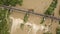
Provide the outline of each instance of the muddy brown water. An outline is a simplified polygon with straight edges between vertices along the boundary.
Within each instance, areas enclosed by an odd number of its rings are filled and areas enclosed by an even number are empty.
[[[23,0],[23,5],[21,6],[17,5],[16,7],[18,8],[31,9],[35,9],[33,10],[37,13],[43,14],[46,9],[48,8],[52,1],[53,0]],[[42,16],[39,16],[30,14],[29,20],[28,21],[32,23],[34,23],[38,25],[39,25],[40,22],[42,18]],[[18,12],[17,10],[13,10],[15,11],[11,13],[11,16],[15,17],[13,18],[18,18],[23,19],[25,14],[26,13]],[[15,31],[11,34],[27,34],[26,28],[27,30],[28,28],[29,27],[25,27],[24,30],[22,30],[19,28]],[[58,21],[56,20],[54,20],[52,24],[53,24],[52,27],[52,33],[55,34],[56,34],[56,28],[58,24]],[[55,14],[53,15],[58,18],[59,18],[58,12],[59,8],[60,0],[58,0],[58,2],[57,6],[54,11]],[[48,25],[51,21],[51,19],[47,18],[49,19],[46,19],[45,23]],[[38,31],[37,34],[42,34],[42,32],[40,31]],[[32,34],[32,33],[33,32],[29,33]]]

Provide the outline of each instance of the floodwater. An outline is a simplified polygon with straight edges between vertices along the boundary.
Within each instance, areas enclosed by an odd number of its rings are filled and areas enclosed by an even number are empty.
[[[30,33],[29,33],[29,31],[28,31],[30,28],[26,26],[24,27],[24,30],[21,30],[21,28],[20,28],[20,23],[17,23],[19,21],[19,22],[22,22],[23,21],[24,15],[26,14],[22,12],[19,12],[17,10],[14,10],[14,12],[11,13],[11,15],[14,18],[15,21],[12,23],[12,27],[11,27],[11,34],[43,34],[43,31],[38,30],[37,32],[34,32],[34,31],[30,31]],[[18,5],[16,6],[17,8],[23,8],[23,9],[34,9],[34,12],[38,13],[43,14],[45,10],[46,11],[47,8],[49,7],[50,4],[51,4],[52,0],[23,0],[23,5],[21,6]],[[40,27],[40,22],[41,22],[42,16],[37,16],[37,15],[30,14],[28,22],[39,26],[38,27]],[[53,25],[52,25],[52,28],[51,31],[52,31],[52,34],[56,34],[56,27],[58,26],[58,21],[57,20],[55,20],[52,22]],[[54,14],[55,17],[59,18],[60,16],[58,15],[59,12],[58,10],[59,10],[59,4],[60,4],[60,0],[58,0],[58,4],[57,4],[57,7],[55,8],[54,13],[56,13]],[[46,21],[44,23],[48,25],[49,23],[51,23],[51,19],[50,18],[46,19]],[[20,21],[19,20],[20,20]],[[36,28],[35,29],[36,29]]]

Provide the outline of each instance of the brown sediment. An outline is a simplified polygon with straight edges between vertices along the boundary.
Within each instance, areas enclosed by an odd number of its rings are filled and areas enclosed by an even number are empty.
[[[18,8],[31,9],[35,9],[33,10],[37,13],[43,14],[49,6],[51,4],[52,0],[24,0],[23,3],[24,4],[20,7],[19,5],[15,6]],[[42,16],[38,16],[30,14],[29,21],[29,22],[34,23],[38,25],[39,25],[42,18]],[[25,13],[14,11],[16,12],[12,12],[11,15],[12,16],[15,18],[18,18],[23,19],[25,14]],[[17,30],[18,31],[13,32],[13,34],[27,34],[27,31],[25,31],[29,28],[28,27],[24,28],[23,32],[19,27]],[[54,24],[52,26],[52,30],[53,34],[56,34],[56,28],[58,24],[58,21],[54,20],[52,24]],[[59,13],[58,8],[59,10],[59,5],[60,1],[59,3],[60,0],[58,0],[58,4],[57,7],[54,11],[54,16],[59,18],[58,11]],[[51,21],[51,19],[47,18],[49,19],[46,19],[45,23],[48,25]],[[39,30],[37,33],[38,34],[42,34]],[[32,34],[32,33],[33,32],[29,33]],[[56,23],[55,24],[55,22],[56,22]]]

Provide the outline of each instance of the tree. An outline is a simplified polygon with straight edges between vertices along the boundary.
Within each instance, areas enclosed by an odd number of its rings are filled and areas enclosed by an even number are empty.
[[[44,13],[46,15],[53,15],[54,17],[54,11],[56,7],[58,2],[57,1],[59,0],[53,0],[49,7],[48,8]],[[45,17],[43,17],[43,18],[40,24],[41,24],[45,21]]]
[[[0,8],[0,34],[10,34],[9,29],[9,25],[10,21],[9,21],[10,9],[8,9],[4,7],[2,8]],[[0,0],[0,7],[3,6],[8,6],[12,7],[13,5],[13,7],[17,5],[15,4],[19,4],[21,7],[22,5],[23,0]]]

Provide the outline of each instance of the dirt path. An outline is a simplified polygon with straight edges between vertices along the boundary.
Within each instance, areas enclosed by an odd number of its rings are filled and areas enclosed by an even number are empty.
[[[52,1],[53,0],[24,0],[23,3],[23,5],[21,7],[17,5],[16,7],[18,8],[31,9],[35,9],[33,10],[37,13],[43,14],[44,12],[49,6]],[[33,15],[31,14],[29,18],[29,22],[37,24],[39,24],[41,19],[43,18],[40,16]],[[10,15],[16,18],[20,18],[23,19],[23,18],[25,14],[26,13],[23,13],[15,11],[16,12],[14,12]],[[57,27],[58,22],[59,21],[54,20],[52,27],[55,27],[53,28],[52,29],[53,34],[56,34],[55,28]],[[17,31],[13,33],[16,34],[26,34],[28,33],[24,30],[23,32],[21,29],[17,29]],[[58,12],[59,8],[59,4],[58,2],[57,8],[55,10],[55,15],[53,16],[58,17],[59,17]],[[47,24],[51,22],[50,19],[47,19],[45,23]],[[40,30],[38,33],[37,31],[37,34],[41,34]],[[60,2],[60,0],[57,1]],[[54,22],[56,21],[56,23]],[[49,20],[49,21],[48,22],[48,20]],[[25,29],[26,29],[26,28],[25,27]]]

